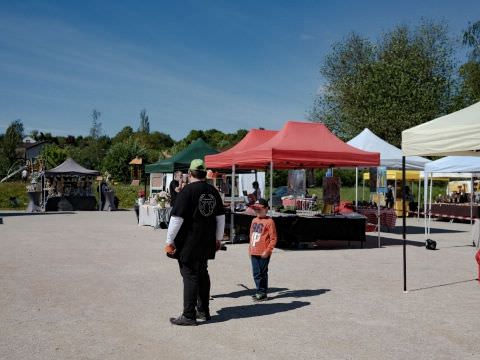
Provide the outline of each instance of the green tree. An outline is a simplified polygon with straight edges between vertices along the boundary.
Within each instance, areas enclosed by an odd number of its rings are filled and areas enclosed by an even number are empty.
[[[452,111],[458,110],[480,101],[480,21],[478,21],[470,25],[463,33],[463,45],[470,49],[469,57],[468,61],[459,67],[459,79],[458,90],[452,105]]]
[[[132,127],[130,126],[125,126],[113,137],[112,142],[114,144],[120,142],[128,141],[130,139],[134,136],[134,131]]]
[[[130,171],[129,162],[137,156],[141,157],[145,159],[147,156],[147,150],[136,141],[131,139],[127,141],[117,143],[111,146],[106,155],[103,162],[103,169],[109,172],[114,178],[123,182],[128,182],[130,179]]]
[[[90,137],[95,140],[99,138],[101,136],[102,132],[102,123],[98,121],[101,115],[101,114],[98,110],[94,109],[93,108],[91,115],[92,121],[92,125],[90,129]]]
[[[323,91],[315,100],[313,108],[310,113],[310,120],[323,122],[343,139],[350,139],[367,127],[387,141],[397,146],[400,145],[402,130],[432,119],[448,110],[452,87],[452,46],[447,34],[447,27],[443,24],[424,22],[413,29],[402,25],[385,34],[377,44],[352,33],[345,41],[335,44],[323,64],[320,71],[326,81]]]
[[[463,44],[471,48],[471,52],[469,55],[471,60],[475,60],[480,61],[480,21],[470,24],[463,34]]]
[[[19,119],[18,119],[10,123],[10,124],[6,130],[2,143],[2,155],[4,166],[7,170],[17,161],[18,157],[16,151],[22,140],[24,131],[23,122]]]
[[[46,166],[48,170],[49,169],[53,168],[59,165],[65,161],[68,155],[67,151],[63,148],[55,144],[48,144],[42,148],[42,151],[40,155]]]
[[[150,130],[149,118],[146,112],[146,109],[143,109],[140,113],[140,121],[139,132],[145,133],[149,134]]]

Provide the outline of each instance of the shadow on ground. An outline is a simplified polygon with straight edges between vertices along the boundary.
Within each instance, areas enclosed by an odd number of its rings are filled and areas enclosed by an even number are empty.
[[[426,287],[409,290],[409,292],[413,292],[418,291],[432,289],[440,287],[450,286],[455,285],[476,281],[480,281],[480,280],[476,278],[474,279],[465,280],[453,282],[442,284],[434,285]]]
[[[424,234],[425,230],[424,226],[407,226],[406,231],[407,235],[410,234]],[[437,228],[431,227],[430,231],[431,231],[432,234],[437,233],[459,233],[466,232],[461,230],[456,230]],[[395,227],[392,233],[398,234],[402,234],[402,226],[400,225]]]
[[[381,233],[381,247],[394,246],[403,246],[403,239],[400,239],[388,237],[388,233]],[[364,248],[378,248],[378,239],[377,235],[367,235],[366,243]],[[426,242],[423,241],[406,240],[406,244],[409,246],[424,247]],[[408,238],[408,233],[407,236]]]
[[[309,297],[321,295],[331,290],[329,289],[313,289],[291,290],[287,288],[280,288],[272,287],[268,289],[269,300],[284,298],[296,298]],[[216,295],[212,295],[212,299],[219,298],[238,298],[246,296],[251,296],[255,294],[255,289],[251,289],[243,284],[236,284],[241,287],[245,289],[229,293]]]
[[[246,296],[251,296],[255,293],[255,289],[250,289],[246,286],[242,284],[237,285],[245,289],[244,290],[234,291],[230,293],[216,295],[212,295],[212,299],[219,298],[238,298]],[[285,291],[289,289],[285,288],[277,288],[273,287],[268,289],[269,293],[273,293],[281,291]]]
[[[290,303],[258,303],[250,305],[227,307],[221,309],[217,311],[217,315],[212,316],[210,323],[229,321],[230,320],[264,316],[295,310],[311,304],[310,302],[294,301]]]
[[[4,218],[8,217],[23,216],[33,216],[54,215],[63,215],[76,214],[76,212],[69,211],[66,211],[62,212],[37,212],[33,213],[21,212],[0,212],[0,217],[4,217]]]

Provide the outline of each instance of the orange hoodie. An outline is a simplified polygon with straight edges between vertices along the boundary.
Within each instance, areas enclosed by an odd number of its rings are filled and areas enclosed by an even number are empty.
[[[250,235],[249,254],[252,255],[261,256],[265,250],[267,253],[269,257],[275,247],[277,240],[277,236],[275,224],[272,218],[267,217],[263,218],[257,217],[252,220],[250,231]]]

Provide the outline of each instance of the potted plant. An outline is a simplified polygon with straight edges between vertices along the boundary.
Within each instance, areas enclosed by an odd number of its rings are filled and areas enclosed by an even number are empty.
[[[166,204],[166,203],[170,201],[169,194],[163,190],[156,195],[156,201],[160,208],[165,208]]]

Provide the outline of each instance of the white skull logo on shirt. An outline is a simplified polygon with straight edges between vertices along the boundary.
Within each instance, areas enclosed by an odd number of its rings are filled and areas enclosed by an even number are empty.
[[[210,194],[202,194],[199,199],[199,210],[202,215],[206,217],[211,216],[213,213],[216,205],[216,201],[214,195]]]

